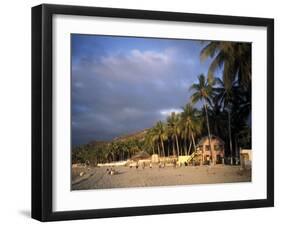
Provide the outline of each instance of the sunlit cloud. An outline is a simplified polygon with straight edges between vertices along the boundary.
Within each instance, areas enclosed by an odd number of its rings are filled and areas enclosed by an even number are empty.
[[[161,115],[166,116],[168,116],[172,114],[173,113],[181,113],[182,111],[182,109],[178,108],[173,108],[169,109],[164,109],[159,111]]]
[[[153,78],[157,77],[159,78],[164,77],[174,69],[175,65],[170,55],[164,51],[143,51],[138,49],[134,49],[128,52],[124,52],[112,53],[106,56],[101,57],[101,61],[94,61],[90,62],[92,73],[98,76],[110,77],[110,79],[119,80],[125,80],[133,82],[141,82],[148,81],[146,77]]]

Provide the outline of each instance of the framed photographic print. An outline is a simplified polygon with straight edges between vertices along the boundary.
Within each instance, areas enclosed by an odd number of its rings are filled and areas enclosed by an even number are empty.
[[[32,8],[32,217],[41,221],[47,221],[173,213],[274,206],[274,23],[273,19],[194,14],[183,13],[43,4]]]

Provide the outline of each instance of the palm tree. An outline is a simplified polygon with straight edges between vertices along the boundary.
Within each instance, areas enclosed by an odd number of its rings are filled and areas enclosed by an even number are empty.
[[[212,62],[209,68],[208,78],[212,78],[215,71],[219,68],[223,68],[223,80],[226,86],[225,89],[231,89],[231,85],[234,81],[238,81],[240,86],[241,85],[247,89],[249,87],[251,80],[251,44],[249,43],[228,42],[218,41],[211,41],[202,49],[201,54],[201,60],[205,60],[208,58],[212,58]]]
[[[235,97],[234,95],[234,91],[237,90],[238,85],[236,81],[232,82],[231,87],[231,89],[227,89],[225,83],[220,78],[216,78],[216,82],[218,86],[214,88],[215,95],[214,98],[213,98],[216,104],[217,108],[222,108],[222,111],[227,111],[228,125],[227,124],[229,141],[230,154],[231,166],[233,163],[233,145],[232,141],[231,122],[231,116],[233,108],[233,102]],[[212,109],[215,110],[215,114],[217,115],[220,113],[219,110],[217,112],[215,107]]]
[[[195,136],[196,135],[200,132],[201,128],[201,122],[199,116],[200,115],[198,110],[194,108],[193,107],[191,104],[187,104],[183,109],[183,111],[181,114],[181,123],[183,127],[183,133],[185,141],[189,137],[193,145],[194,151],[196,151]],[[190,153],[190,148],[188,154],[189,155]]]
[[[190,88],[191,91],[194,91],[191,97],[191,102],[194,104],[198,102],[199,101],[203,101],[203,103],[205,111],[207,128],[208,133],[209,143],[211,157],[211,161],[213,164],[213,153],[211,145],[211,137],[209,121],[208,114],[208,109],[207,104],[208,102],[210,106],[211,104],[211,99],[213,96],[213,86],[215,82],[215,80],[207,80],[203,74],[202,74],[198,76],[198,83],[193,84]]]
[[[226,85],[221,79],[217,78],[215,83],[218,84],[214,89],[215,95],[212,101],[218,103],[221,107],[223,112],[227,112],[227,119],[228,123],[226,127],[228,128],[228,133],[229,143],[231,158],[231,165],[233,161],[233,139],[239,134],[241,129],[242,130],[249,127],[247,121],[249,120],[251,109],[251,93],[250,89],[245,91],[244,88],[239,85],[238,81],[234,81],[231,85],[232,87],[230,90],[226,89]],[[236,157],[238,155],[236,152]]]
[[[155,147],[154,149],[155,145],[155,140],[154,138],[155,134],[153,128],[152,128],[150,129],[149,129],[145,137],[145,140],[147,143],[152,149],[152,154],[155,154]]]
[[[175,112],[171,112],[173,113],[169,116],[168,115],[167,121],[168,131],[172,138],[173,142],[173,151],[175,154],[174,148],[174,144],[176,144],[177,152],[177,156],[181,155],[180,154],[179,149],[178,135],[180,134],[180,123],[179,125],[180,120],[179,115],[178,116]]]
[[[160,153],[159,138],[160,140],[158,133],[158,129],[155,124],[151,129],[151,133],[150,131],[152,141],[154,146],[156,142],[157,152],[157,153],[160,157]]]
[[[162,149],[163,156],[165,156],[164,140],[168,139],[167,138],[167,136],[165,126],[163,122],[161,121],[160,121],[156,123],[155,128],[155,134],[158,141],[160,141],[160,142]],[[159,149],[159,144],[158,146],[158,151]],[[160,155],[160,150],[159,153]]]

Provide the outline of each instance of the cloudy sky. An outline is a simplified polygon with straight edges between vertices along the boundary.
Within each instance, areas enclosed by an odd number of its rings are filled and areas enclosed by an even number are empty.
[[[159,120],[164,120],[171,111],[179,111],[188,101],[190,96],[189,89],[190,85],[197,81],[197,76],[201,73],[206,73],[209,65],[210,61],[200,62],[200,51],[203,45],[200,41],[146,38],[117,37],[109,36],[72,34],[71,38],[72,48],[72,145],[85,144],[92,140],[109,140],[117,136],[150,127]]]

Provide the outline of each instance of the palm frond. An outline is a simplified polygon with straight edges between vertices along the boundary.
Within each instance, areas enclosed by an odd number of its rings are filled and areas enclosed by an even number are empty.
[[[215,57],[213,56],[217,53],[219,44],[218,42],[210,42],[209,44],[204,47],[201,51],[200,56],[200,58],[202,62],[206,60],[206,59],[210,57],[210,58]]]

